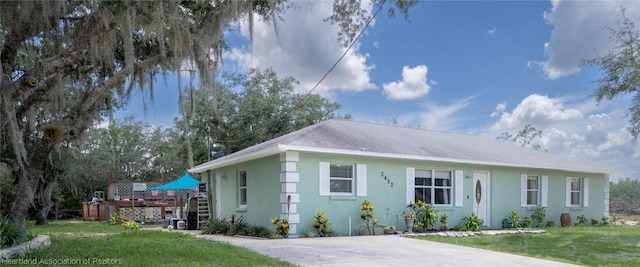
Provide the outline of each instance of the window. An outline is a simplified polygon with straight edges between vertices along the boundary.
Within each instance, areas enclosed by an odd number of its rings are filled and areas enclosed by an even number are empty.
[[[238,202],[239,206],[246,206],[247,202],[247,182],[246,171],[239,171],[238,174]]]
[[[579,206],[582,204],[581,201],[581,187],[582,189],[581,183],[581,179],[579,178],[570,178],[570,193],[569,191],[570,197],[570,202],[571,206]]]
[[[415,202],[420,201],[437,205],[451,205],[451,185],[452,171],[424,170],[415,170]]]
[[[338,164],[330,163],[330,170],[329,174],[330,178],[330,192],[333,193],[353,194],[354,167],[353,165],[349,164]]]
[[[531,207],[535,206],[546,207],[548,206],[548,186],[549,176],[543,175],[533,175],[521,174],[521,207]]]
[[[567,177],[566,184],[566,207],[588,207],[589,203],[589,179],[585,178]]]
[[[532,206],[537,206],[539,202],[538,200],[540,187],[539,189],[539,177],[537,176],[527,176],[527,186],[526,190],[527,198],[526,204]]]

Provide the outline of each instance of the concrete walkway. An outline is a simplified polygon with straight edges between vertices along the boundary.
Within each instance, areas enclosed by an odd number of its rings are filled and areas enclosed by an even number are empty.
[[[410,238],[394,235],[317,238],[281,239],[268,240],[214,235],[196,235],[196,237],[229,243],[233,245],[244,247],[256,252],[274,258],[278,258],[302,266],[411,266],[536,266],[577,266],[569,264],[467,247]]]

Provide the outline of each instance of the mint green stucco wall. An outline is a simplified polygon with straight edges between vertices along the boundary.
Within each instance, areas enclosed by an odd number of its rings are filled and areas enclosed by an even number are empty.
[[[280,186],[279,177],[280,167],[279,156],[275,155],[215,170],[212,171],[212,182],[209,188],[212,193],[213,205],[215,209],[215,176],[218,174],[222,175],[221,184],[221,217],[225,217],[230,218],[232,214],[237,218],[241,215],[247,223],[261,225],[271,227],[269,218],[276,217],[280,214],[279,199]],[[238,188],[238,171],[246,171],[247,175],[247,203],[246,208],[239,207]]]
[[[570,213],[574,223],[577,215],[584,215],[588,218],[601,218],[605,213],[605,177],[601,174],[573,173],[560,171],[447,163],[326,154],[300,152],[295,165],[295,171],[299,176],[299,180],[293,183],[294,193],[286,193],[281,178],[282,168],[280,154],[239,164],[212,171],[212,177],[219,173],[226,176],[221,182],[222,216],[241,215],[251,224],[258,224],[273,228],[269,222],[269,218],[285,215],[280,194],[298,195],[299,199],[294,201],[295,213],[299,218],[294,235],[314,230],[310,225],[316,210],[324,211],[335,232],[340,235],[349,235],[349,219],[351,219],[351,234],[364,224],[358,207],[366,199],[372,202],[380,225],[395,225],[400,230],[405,230],[404,221],[401,215],[406,205],[406,167],[420,169],[461,170],[467,177],[463,178],[463,207],[454,207],[455,194],[451,197],[452,205],[435,207],[439,215],[448,214],[450,228],[459,223],[462,217],[470,215],[473,211],[473,180],[470,175],[475,171],[487,171],[489,175],[489,196],[490,228],[501,228],[503,220],[509,211],[516,211],[522,216],[531,216],[531,208],[521,207],[521,174],[548,176],[548,204],[545,221],[552,220],[560,225],[560,213]],[[367,196],[319,196],[319,162],[325,162],[351,164],[367,164]],[[565,178],[570,177],[589,177],[589,207],[579,208],[565,208]],[[246,211],[237,208],[237,172],[241,170],[247,170],[248,195]],[[215,183],[212,182],[210,191],[215,193]],[[389,182],[383,179],[382,173],[388,178]],[[450,193],[456,192],[454,184]]]

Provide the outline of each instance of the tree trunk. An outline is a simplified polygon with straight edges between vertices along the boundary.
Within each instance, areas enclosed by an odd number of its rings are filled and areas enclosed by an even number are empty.
[[[26,153],[27,157],[24,163],[24,168],[18,168],[14,169],[14,174],[16,177],[16,189],[9,213],[9,221],[17,227],[21,232],[26,233],[26,229],[25,220],[29,209],[33,202],[38,184],[44,177],[43,176],[48,156],[53,147],[53,145],[44,140],[40,140],[40,142],[33,145]]]
[[[36,211],[35,217],[36,221],[35,225],[44,225],[48,224],[48,215],[50,211],[54,204],[51,197],[53,189],[57,183],[55,181],[41,180],[38,185],[38,189],[34,200],[34,207]]]

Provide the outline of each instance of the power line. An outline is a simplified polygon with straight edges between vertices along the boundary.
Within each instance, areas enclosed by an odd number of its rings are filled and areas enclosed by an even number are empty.
[[[364,26],[358,34],[348,46],[343,53],[313,87],[287,111],[283,114],[279,116],[281,118],[275,118],[271,121],[266,124],[270,125],[273,123],[280,123],[287,116],[292,112],[298,108],[317,88],[324,80],[335,68],[348,53],[369,26],[385,4],[386,0],[383,0],[378,6],[378,7],[372,16],[369,18]],[[234,143],[244,141],[254,137],[261,132],[256,132],[242,138],[231,140],[212,140],[220,143]]]

